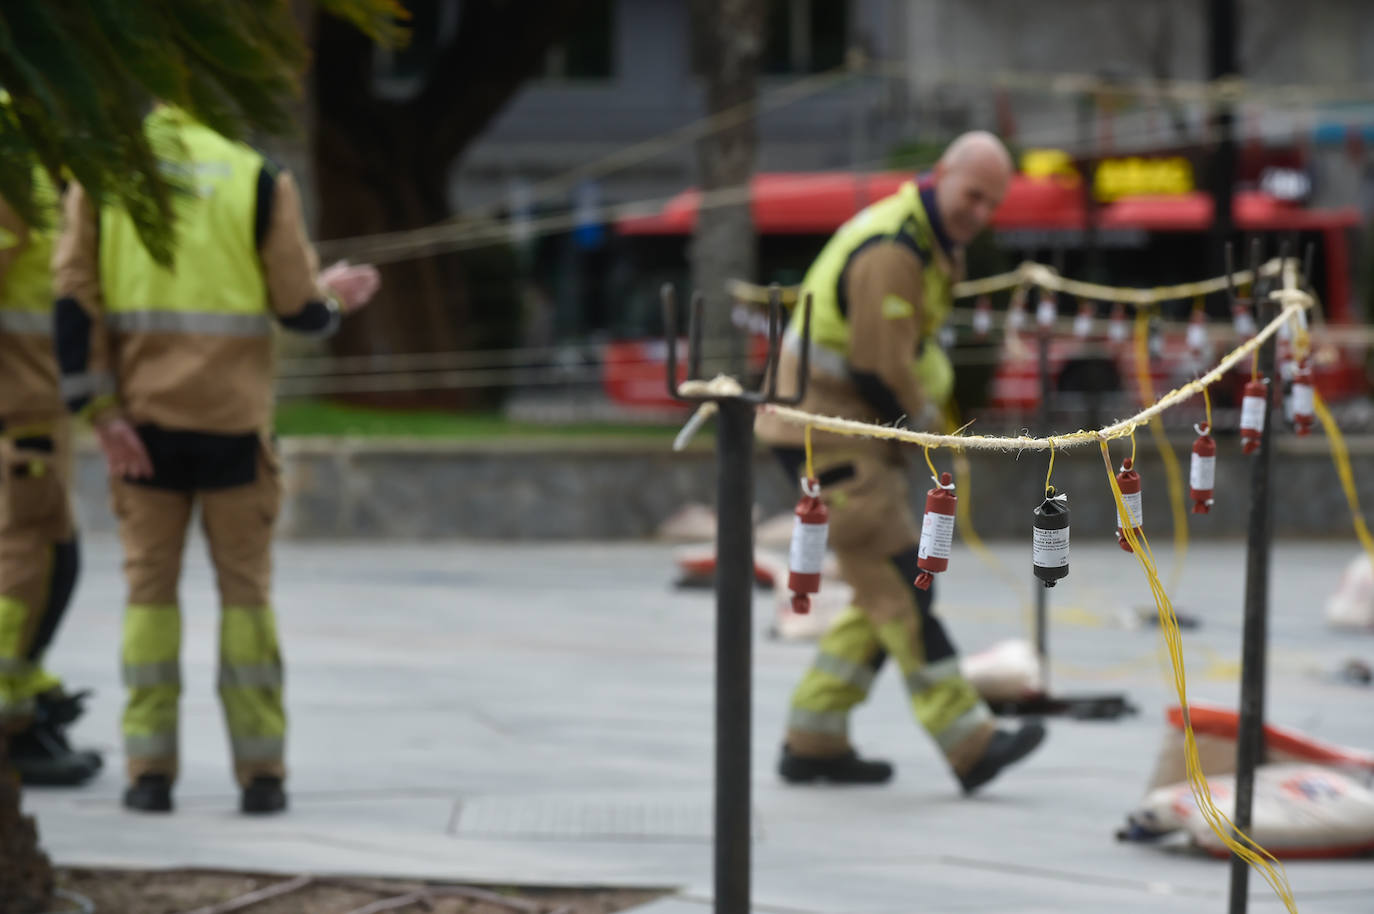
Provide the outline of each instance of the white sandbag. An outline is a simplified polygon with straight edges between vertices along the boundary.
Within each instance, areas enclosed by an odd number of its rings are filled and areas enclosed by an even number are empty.
[[[1349,563],[1342,576],[1337,589],[1326,601],[1325,612],[1328,624],[1333,628],[1345,630],[1374,630],[1374,571],[1367,556],[1360,555]]]
[[[963,656],[960,661],[960,668],[963,675],[987,701],[1014,701],[1028,698],[1043,693],[1043,679],[1040,661],[1029,642],[1022,640],[1008,640],[996,644],[984,651]]]
[[[714,543],[679,547],[674,553],[674,562],[679,572],[678,581],[679,586],[690,586],[709,587],[713,586],[716,571],[717,559]],[[775,553],[760,551],[755,554],[754,571],[754,586],[772,588],[786,582],[787,566],[785,558]]]
[[[714,511],[706,505],[693,503],[684,506],[661,523],[655,532],[658,539],[680,542],[713,542],[716,534],[716,516]]]
[[[795,516],[793,512],[787,512],[776,515],[759,524],[755,529],[754,540],[757,547],[765,547],[775,549],[787,550],[790,546]]]
[[[1137,807],[1126,814],[1126,829],[1119,833],[1118,837],[1124,840],[1149,841],[1175,834],[1183,830],[1187,820],[1191,798],[1189,786],[1185,781],[1151,789]]]
[[[797,614],[792,609],[790,592],[786,587],[786,566],[784,561],[780,583],[774,588],[772,634],[783,640],[803,641],[819,639],[838,615],[851,605],[853,600],[853,588],[835,576],[823,574],[819,593],[811,595],[811,611],[806,614]]]
[[[755,575],[762,586],[765,580],[770,580],[775,591],[779,588],[785,588],[788,575],[788,555],[767,549],[756,547],[754,556]]]
[[[1374,777],[1374,753],[1353,747],[1334,744],[1276,724],[1268,723],[1264,726],[1265,752],[1261,762],[1267,764],[1299,763],[1324,767],[1366,782]],[[1202,773],[1208,777],[1231,773],[1235,770],[1236,748],[1239,714],[1233,709],[1202,702],[1192,702],[1190,712]],[[1183,717],[1177,705],[1165,709],[1166,730],[1155,767],[1147,786],[1146,791],[1186,781],[1185,741],[1182,729]]]
[[[1339,772],[1313,765],[1283,764],[1260,766],[1256,772],[1250,836],[1277,858],[1348,857],[1374,850],[1374,792]],[[1198,809],[1187,782],[1154,790],[1129,818],[1132,824],[1150,828],[1161,834],[1182,829],[1198,846],[1219,857],[1229,853]],[[1218,775],[1207,778],[1214,804],[1230,817],[1234,803],[1234,775]]]

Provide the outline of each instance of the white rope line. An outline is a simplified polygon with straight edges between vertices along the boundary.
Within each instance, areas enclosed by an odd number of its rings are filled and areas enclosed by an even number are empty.
[[[1269,296],[1283,305],[1281,312],[1253,337],[1227,355],[1207,374],[1166,394],[1152,405],[1134,416],[1097,430],[1085,430],[1047,437],[971,436],[934,434],[815,414],[776,404],[761,404],[758,411],[780,418],[789,423],[850,436],[891,440],[931,447],[1004,451],[1064,449],[1127,436],[1155,416],[1188,400],[1221,378],[1278,332],[1286,321],[1312,305],[1312,298],[1305,292],[1291,288],[1272,291]],[[729,396],[730,386],[721,382],[734,380],[719,377],[692,389],[705,396]]]

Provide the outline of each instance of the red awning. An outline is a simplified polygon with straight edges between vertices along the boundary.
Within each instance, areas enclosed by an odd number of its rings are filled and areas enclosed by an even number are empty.
[[[756,229],[761,234],[829,234],[866,205],[891,194],[913,176],[908,172],[862,174],[842,172],[776,173],[755,175],[751,185],[751,206]],[[1034,179],[1016,174],[992,222],[996,229],[1081,229],[1084,225],[1082,186],[1062,179]],[[1098,209],[1100,228],[1166,231],[1200,231],[1210,226],[1212,207],[1210,196],[1200,191],[1182,195],[1123,198]],[[1360,223],[1356,209],[1319,210],[1303,209],[1259,192],[1240,192],[1235,201],[1238,227],[1243,230],[1313,230],[1351,227]],[[624,235],[688,235],[694,230],[701,193],[694,189],[677,194],[658,210],[618,219],[615,230]]]
[[[837,172],[829,173],[780,173],[756,175],[752,180],[751,203],[756,229],[763,234],[828,234],[867,205],[896,192],[902,183],[913,179],[909,172],[862,174]],[[1068,226],[1081,219],[1080,191],[1073,185],[1058,181],[1034,180],[1016,175],[994,220],[999,227]],[[656,212],[624,217],[615,223],[620,234],[686,235],[693,231],[701,193],[694,189],[677,194]]]
[[[1133,228],[1157,231],[1204,231],[1211,225],[1214,207],[1211,196],[1201,191],[1181,195],[1127,197],[1102,208],[1099,225],[1104,228]],[[1303,208],[1258,191],[1243,191],[1236,194],[1233,205],[1238,229],[1247,231],[1344,229],[1359,225],[1359,212],[1353,208],[1320,210]]]

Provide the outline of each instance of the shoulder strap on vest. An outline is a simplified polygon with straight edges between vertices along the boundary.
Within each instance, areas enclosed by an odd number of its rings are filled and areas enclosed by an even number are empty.
[[[923,268],[929,266],[933,256],[929,247],[921,242],[918,223],[914,216],[909,216],[895,233],[874,235],[864,240],[849,253],[837,279],[836,302],[841,316],[847,319],[848,307],[846,284],[848,270],[853,261],[859,254],[875,244],[887,242],[896,243],[911,250],[921,261]]]

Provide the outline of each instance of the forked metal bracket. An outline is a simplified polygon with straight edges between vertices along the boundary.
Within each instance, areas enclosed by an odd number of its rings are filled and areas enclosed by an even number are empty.
[[[696,403],[726,399],[742,400],[754,405],[769,403],[793,406],[800,404],[806,392],[809,363],[812,299],[808,292],[801,303],[804,310],[795,394],[783,397],[777,394],[777,379],[786,314],[782,304],[780,286],[775,283],[769,286],[768,317],[768,345],[762,389],[734,395],[684,393],[678,379],[678,344],[677,340],[678,312],[676,294],[671,284],[664,283],[661,292],[664,313],[667,360],[666,382],[668,393],[677,400]],[[686,381],[704,381],[701,370],[702,355],[703,297],[699,290],[692,296],[689,314]]]
[[[1260,274],[1261,242],[1259,238],[1252,238],[1250,246],[1249,270],[1253,278],[1249,290],[1249,295],[1243,296],[1238,294],[1233,280],[1234,266],[1233,246],[1229,241],[1224,247],[1226,288],[1229,302],[1233,311],[1237,308],[1253,308],[1260,299],[1257,290],[1260,286]],[[1315,246],[1309,242],[1304,249],[1302,269],[1297,279],[1298,288],[1307,289],[1312,273]],[[1296,240],[1285,239],[1280,242],[1279,249],[1280,265],[1289,259],[1290,244],[1296,245]]]

